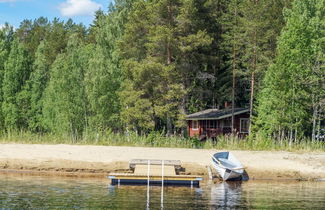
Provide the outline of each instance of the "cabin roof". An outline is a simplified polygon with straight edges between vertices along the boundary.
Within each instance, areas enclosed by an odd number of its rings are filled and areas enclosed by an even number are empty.
[[[226,118],[232,116],[232,110],[231,108],[227,108],[225,109],[220,109],[222,110],[216,109],[209,109],[194,113],[186,116],[186,120],[214,120]],[[247,108],[235,108],[234,111],[234,115],[237,115],[249,112],[249,109]]]

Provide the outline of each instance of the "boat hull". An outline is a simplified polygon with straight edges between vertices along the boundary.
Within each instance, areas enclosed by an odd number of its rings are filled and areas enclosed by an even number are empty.
[[[212,157],[212,165],[216,171],[220,174],[221,178],[225,181],[232,180],[242,180],[244,171],[244,168],[240,162],[234,155],[229,152],[221,152],[219,153],[215,153]]]
[[[242,180],[242,178],[243,172],[234,170],[227,169],[220,167],[216,164],[213,164],[214,169],[216,170],[224,181],[238,180]]]

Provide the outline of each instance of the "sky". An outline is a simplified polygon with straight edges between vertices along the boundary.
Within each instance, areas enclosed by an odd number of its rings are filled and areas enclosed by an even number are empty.
[[[24,19],[31,19],[33,20],[41,16],[46,17],[51,21],[55,16],[63,20],[73,19],[77,23],[82,23],[87,26],[92,23],[94,16],[94,12],[99,9],[106,11],[110,2],[114,0],[0,0],[0,27],[7,22],[17,28]]]

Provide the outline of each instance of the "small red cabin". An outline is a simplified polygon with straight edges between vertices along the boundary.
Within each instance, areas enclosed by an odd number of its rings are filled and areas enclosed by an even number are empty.
[[[230,134],[231,132],[232,112],[232,108],[227,108],[222,110],[216,109],[210,109],[188,115],[187,115],[186,119],[188,123],[188,128],[189,136],[192,137],[198,136],[201,139],[210,138],[214,138],[220,135]],[[240,136],[244,136],[248,134],[249,130],[249,118],[250,116],[248,108],[234,108],[234,131]]]

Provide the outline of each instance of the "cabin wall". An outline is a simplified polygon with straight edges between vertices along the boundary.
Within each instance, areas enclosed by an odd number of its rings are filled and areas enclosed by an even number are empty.
[[[250,115],[247,113],[242,113],[244,114],[236,115],[235,118],[235,122],[234,129],[235,127],[235,132],[240,133],[240,120],[243,119],[249,119]]]
[[[192,124],[193,123],[192,120],[189,120],[188,123],[188,132],[190,137],[192,137],[199,136],[200,134],[201,127],[199,122],[198,124],[198,129],[193,129]]]
[[[188,123],[188,133],[190,137],[198,137],[202,134],[203,135],[211,135],[211,130],[214,134],[212,137],[216,135],[225,134],[230,134],[231,132],[231,125],[225,126],[225,121],[227,121],[229,125],[229,121],[231,121],[231,117],[230,117],[219,120],[202,120],[198,121],[197,129],[193,129],[193,120],[189,120]],[[241,119],[249,119],[250,115],[247,113],[242,113],[244,114],[237,115],[235,116],[235,120],[234,125],[235,133],[239,134],[239,136],[244,136],[248,134],[249,133],[240,133],[241,125],[240,126]]]

